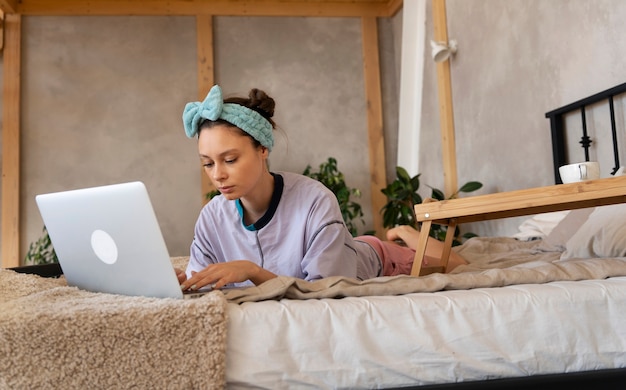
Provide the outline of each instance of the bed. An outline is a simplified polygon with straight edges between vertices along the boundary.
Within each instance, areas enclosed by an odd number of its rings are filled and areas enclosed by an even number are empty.
[[[3,359],[0,375],[0,388],[79,387],[92,383],[114,387],[201,388],[398,388],[424,386],[505,386],[511,389],[537,380],[546,383],[591,380],[605,388],[618,388],[626,377],[626,257],[560,259],[562,252],[544,240],[524,241],[509,237],[472,239],[458,250],[472,262],[451,274],[433,274],[418,278],[407,276],[379,278],[363,282],[342,278],[331,278],[312,283],[282,276],[258,287],[212,293],[198,300],[180,301],[90,293],[65,286],[62,280],[22,274],[7,270],[0,271],[0,355]],[[551,238],[558,237],[560,223],[553,228]],[[186,258],[174,259],[177,266],[183,265]],[[534,222],[547,232],[546,223]]]
[[[27,272],[61,274],[58,268],[0,270],[0,388],[63,387],[96,387],[272,389],[348,389],[362,388],[479,389],[588,384],[605,389],[622,388],[626,380],[626,221],[626,202],[616,204],[528,216],[515,237],[477,237],[454,249],[470,261],[449,274],[435,273],[419,277],[406,275],[359,281],[338,276],[311,283],[282,276],[255,287],[214,292],[190,302],[90,293],[65,286],[63,278],[40,277]],[[174,258],[174,266],[184,266],[187,258]]]

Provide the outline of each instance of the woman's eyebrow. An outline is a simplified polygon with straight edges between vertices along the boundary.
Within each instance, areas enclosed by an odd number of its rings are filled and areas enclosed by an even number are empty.
[[[217,157],[222,157],[229,154],[233,153],[238,152],[238,149],[234,148],[232,148],[218,154]],[[199,156],[205,158],[213,158],[209,156],[201,153],[200,152]]]

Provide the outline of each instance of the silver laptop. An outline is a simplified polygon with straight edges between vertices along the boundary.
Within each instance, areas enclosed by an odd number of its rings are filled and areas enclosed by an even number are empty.
[[[125,183],[53,193],[37,195],[36,201],[68,285],[91,291],[128,295],[167,298],[191,298],[200,296],[208,290],[185,294],[181,290],[146,188],[142,182]]]

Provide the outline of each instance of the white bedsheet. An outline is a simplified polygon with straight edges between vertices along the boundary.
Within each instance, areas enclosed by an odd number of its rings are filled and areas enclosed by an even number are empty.
[[[352,297],[340,299],[283,300],[228,304],[228,326],[226,378],[229,389],[258,388],[274,389],[299,388],[378,388],[477,380],[622,367],[626,365],[626,277],[614,277],[604,280],[566,281],[538,284],[388,296]]]

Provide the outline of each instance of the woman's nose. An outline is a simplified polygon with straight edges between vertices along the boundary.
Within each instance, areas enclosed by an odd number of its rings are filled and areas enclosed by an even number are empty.
[[[221,164],[216,163],[213,168],[214,168],[212,174],[214,180],[218,181],[224,179],[226,175],[226,172],[224,168]]]

